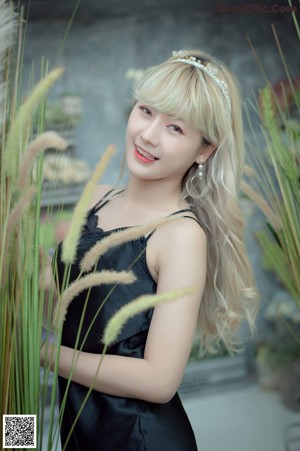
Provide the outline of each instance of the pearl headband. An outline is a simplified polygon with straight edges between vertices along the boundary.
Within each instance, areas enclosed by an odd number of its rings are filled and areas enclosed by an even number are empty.
[[[202,70],[210,76],[210,78],[214,80],[218,85],[226,101],[229,113],[231,115],[231,103],[229,95],[228,87],[227,83],[223,80],[219,79],[216,75],[218,73],[218,69],[210,63],[203,65],[200,60],[188,55],[188,52],[184,50],[174,51],[173,50],[172,55],[177,58],[170,61],[179,62],[183,63],[192,65]]]

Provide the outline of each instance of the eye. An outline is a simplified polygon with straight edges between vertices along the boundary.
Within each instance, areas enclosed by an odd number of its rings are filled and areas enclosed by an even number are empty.
[[[140,111],[144,114],[148,116],[152,115],[151,114],[151,113],[150,109],[145,106],[141,105],[142,106],[139,106]]]
[[[178,133],[183,134],[183,132],[182,128],[177,125],[173,124],[168,126],[170,127],[169,128],[174,131]]]

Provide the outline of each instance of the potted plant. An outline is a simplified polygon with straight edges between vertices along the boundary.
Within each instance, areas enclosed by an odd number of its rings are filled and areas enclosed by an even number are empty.
[[[286,72],[286,79],[273,86],[266,77],[266,85],[260,92],[257,104],[253,106],[260,119],[260,124],[265,149],[260,145],[257,139],[257,133],[253,132],[253,141],[248,153],[251,166],[247,168],[242,188],[244,192],[260,209],[263,214],[263,224],[261,229],[255,234],[263,252],[263,265],[268,271],[272,271],[276,278],[286,291],[280,300],[275,298],[270,303],[265,313],[269,323],[273,323],[272,339],[258,346],[257,355],[258,368],[261,368],[262,362],[277,370],[289,367],[289,371],[285,371],[284,377],[277,375],[275,384],[293,387],[292,380],[295,376],[295,371],[290,369],[298,365],[300,342],[299,328],[300,298],[300,193],[299,187],[300,173],[300,136],[299,132],[300,124],[300,97],[299,78],[291,76],[284,58],[275,29],[273,29]],[[248,107],[246,111],[251,130],[254,130],[250,112]],[[289,396],[297,402],[297,390]],[[282,332],[289,337],[282,341]],[[290,385],[286,380],[290,377]]]

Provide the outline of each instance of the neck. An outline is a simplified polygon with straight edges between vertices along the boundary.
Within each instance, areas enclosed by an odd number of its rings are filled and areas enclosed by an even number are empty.
[[[181,188],[178,184],[162,181],[152,181],[142,180],[131,177],[129,177],[128,183],[124,193],[124,199],[127,204],[133,204],[137,207],[150,208],[154,209],[167,210],[176,208],[182,205],[181,197]]]

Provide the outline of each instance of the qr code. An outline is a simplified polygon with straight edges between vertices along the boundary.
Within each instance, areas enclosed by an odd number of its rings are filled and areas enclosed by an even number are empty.
[[[3,448],[36,448],[36,415],[3,415]]]

